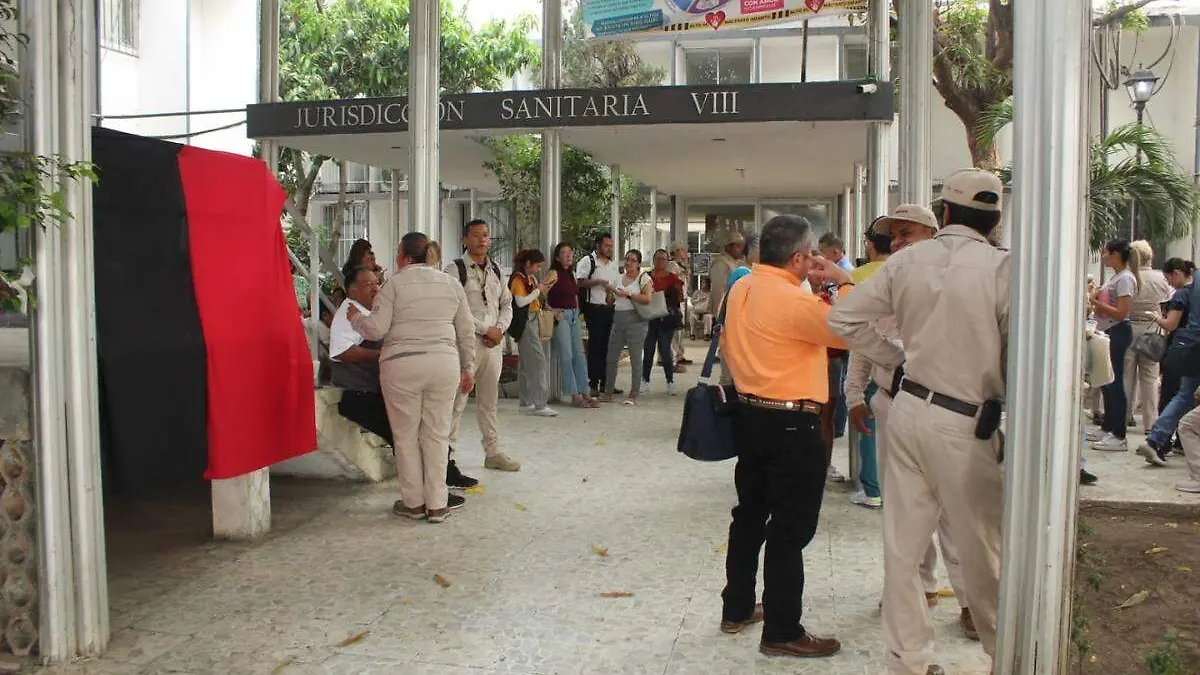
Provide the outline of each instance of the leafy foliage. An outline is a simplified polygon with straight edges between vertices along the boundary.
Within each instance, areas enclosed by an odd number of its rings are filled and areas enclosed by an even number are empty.
[[[95,181],[97,177],[91,164],[84,162],[69,162],[57,155],[45,156],[24,152],[0,153],[0,233],[37,227],[43,228],[68,224],[72,217],[65,200],[65,189],[71,182],[79,180]],[[27,105],[21,96],[21,75],[18,63],[19,50],[29,43],[28,35],[11,30],[19,18],[18,0],[0,0],[0,133],[4,133],[4,128],[19,122],[27,112]],[[0,310],[20,309],[16,294],[7,290],[16,278],[15,270],[0,270]]]
[[[1189,174],[1180,167],[1169,141],[1150,126],[1130,124],[1113,129],[1107,137],[1091,146],[1089,186],[1090,226],[1089,244],[1092,250],[1098,250],[1107,242],[1127,230],[1130,217],[1130,205],[1135,204],[1140,214],[1138,236],[1157,242],[1168,242],[1188,235],[1193,224],[1200,215],[1200,197]],[[1013,121],[1012,98],[991,107],[980,130],[980,143],[992,143],[1003,128]],[[1011,168],[1000,172],[1005,180],[1011,180]]]
[[[626,40],[589,40],[583,19],[582,4],[581,0],[573,0],[569,17],[564,26],[563,83],[566,87],[579,88],[608,88],[661,85],[667,74],[664,69],[647,65],[641,59],[637,51],[635,42]]]
[[[294,101],[394,96],[407,94],[409,67],[409,0],[283,0],[280,34],[280,93],[283,100]],[[463,12],[456,12],[450,0],[441,0],[441,45],[440,80],[443,91],[457,93],[501,88],[505,79],[538,64],[539,52],[528,37],[536,22],[532,16],[523,16],[511,22],[494,21],[475,31]],[[279,169],[283,186],[294,196],[302,212],[306,211],[321,167],[330,158],[283,149]]]

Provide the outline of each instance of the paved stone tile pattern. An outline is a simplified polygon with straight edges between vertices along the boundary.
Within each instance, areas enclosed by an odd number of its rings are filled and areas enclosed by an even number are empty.
[[[505,448],[525,464],[520,474],[485,473],[471,412],[458,462],[486,486],[445,524],[436,526],[399,519],[387,513],[397,494],[393,484],[366,486],[334,482],[272,481],[273,532],[265,541],[249,544],[212,543],[204,486],[152,500],[114,500],[108,508],[114,639],[106,657],[42,671],[47,675],[118,674],[390,675],[781,674],[879,675],[883,670],[883,646],[877,605],[882,584],[880,513],[849,505],[847,492],[832,486],[827,492],[818,535],[807,551],[806,625],[815,633],[841,638],[844,651],[831,659],[808,661],[770,659],[757,654],[758,630],[730,638],[718,630],[728,512],[733,504],[732,463],[709,465],[689,461],[674,450],[683,398],[667,398],[661,372],[655,372],[654,391],[635,407],[611,405],[597,411],[562,409],[559,419],[519,417],[514,401],[502,401],[501,426]],[[1088,455],[1102,482],[1084,495],[1103,498],[1114,485],[1137,484],[1143,499],[1163,498],[1181,469],[1145,470],[1136,456]],[[938,660],[950,674],[987,672],[982,652],[958,633],[956,603],[950,598],[932,613],[939,640]],[[630,598],[601,598],[611,591],[631,591]],[[681,379],[681,390],[695,381],[695,368]],[[846,468],[846,447],[840,445],[836,462]]]
[[[0,651],[26,656],[35,650],[38,638],[38,563],[35,509],[36,497],[29,408],[30,379],[28,370],[0,367],[0,420]]]

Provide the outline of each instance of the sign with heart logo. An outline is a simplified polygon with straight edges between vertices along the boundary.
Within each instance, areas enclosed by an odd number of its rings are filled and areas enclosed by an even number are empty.
[[[806,7],[811,11],[815,13],[820,12],[823,7],[825,3],[825,0],[805,0]]]
[[[709,29],[732,32],[767,24],[799,21],[816,16],[832,18],[865,11],[868,0],[581,0],[584,21],[589,37],[603,37],[626,36],[636,39],[640,36],[668,33],[678,34],[684,31]]]
[[[714,12],[710,12],[706,14],[705,19],[706,23],[714,29],[719,29],[725,22],[727,17],[725,11],[718,11]]]

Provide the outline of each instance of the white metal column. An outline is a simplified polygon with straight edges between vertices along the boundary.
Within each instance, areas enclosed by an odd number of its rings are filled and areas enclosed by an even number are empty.
[[[931,98],[933,59],[933,3],[927,0],[902,0],[900,15],[900,83],[901,95],[899,116],[900,130],[900,190],[901,202],[928,205],[932,199],[931,147],[930,131],[932,102]]]
[[[401,230],[401,224],[403,216],[402,203],[400,188],[400,172],[394,169],[391,173],[390,190],[390,227],[392,234],[393,250],[385,252],[386,255],[382,257],[381,266],[389,267],[396,256],[396,249],[403,234]]]
[[[651,246],[655,248],[660,248],[659,244],[658,219],[658,193],[656,188],[651,188],[649,198],[649,210],[648,219],[650,224],[651,236]],[[660,246],[663,248],[668,248],[670,243]],[[673,256],[674,252],[669,252]]]
[[[852,184],[848,183],[843,186],[841,198],[841,211],[839,221],[839,233],[847,242],[847,246],[850,246],[849,238],[853,228],[852,225],[854,216],[853,211],[854,196]]]
[[[1088,179],[1084,106],[1087,41],[1091,6],[1084,0],[1019,3],[1015,8],[1014,119],[1014,201],[1011,218],[1014,242],[1008,373],[1008,425],[1003,556],[998,643],[994,671],[1014,675],[1052,675],[1066,672],[1080,446],[1080,378],[1083,317],[1078,299],[1082,297],[1087,229],[1083,197]]]
[[[408,232],[420,232],[434,237],[440,231],[439,140],[439,125],[440,3],[436,0],[412,0],[410,12],[409,95],[409,132],[411,140],[410,163],[408,176]]]
[[[854,165],[854,174],[853,197],[854,203],[852,211],[853,217],[850,223],[850,232],[847,238],[847,244],[852,258],[856,259],[864,256],[864,238],[866,225],[869,221],[866,212],[866,165],[857,161]]]
[[[619,165],[610,165],[611,187],[611,213],[610,224],[614,247],[614,255],[620,261],[622,254],[622,246],[627,245],[622,240],[620,224],[620,198],[621,174]]]
[[[866,222],[887,213],[889,209],[890,167],[888,156],[891,126],[890,122],[871,122],[868,131],[868,181],[866,208]],[[877,81],[886,82],[891,80],[890,45],[890,0],[871,0],[869,25],[870,41],[870,73]]]
[[[561,236],[561,194],[562,148],[561,133],[556,129],[547,129],[542,132],[541,201],[541,223],[540,246],[548,257]],[[562,0],[543,0],[543,43],[542,47],[543,69],[543,89],[548,90],[558,89],[561,85],[563,41]]]

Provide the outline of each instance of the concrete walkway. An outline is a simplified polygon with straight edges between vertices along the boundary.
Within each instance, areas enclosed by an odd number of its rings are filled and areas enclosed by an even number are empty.
[[[208,542],[206,492],[147,502],[115,502],[109,507],[111,591],[114,637],[105,657],[41,671],[47,675],[217,674],[292,675],[381,673],[407,675],[583,674],[712,675],[836,673],[840,675],[880,675],[884,651],[877,605],[881,590],[880,513],[849,505],[848,492],[832,486],[827,493],[819,534],[807,551],[806,625],[815,633],[840,638],[844,652],[830,659],[811,661],[768,659],[757,654],[758,631],[730,638],[718,632],[726,532],[733,503],[732,464],[704,465],[686,459],[674,451],[683,399],[665,396],[661,370],[654,375],[655,392],[633,408],[613,404],[597,411],[562,408],[557,420],[518,416],[515,401],[501,402],[504,447],[526,465],[520,474],[484,473],[477,441],[464,445],[460,464],[485,484],[444,526],[391,517],[394,486],[274,481],[275,530],[267,540],[250,545]],[[1180,468],[1147,470],[1138,457],[1089,454],[1090,466],[1103,480],[1084,494],[1096,498],[1176,499],[1169,485],[1182,476]],[[960,636],[953,598],[934,611],[940,661],[950,674],[987,672],[980,647]],[[845,470],[847,449],[842,443],[834,461]],[[695,381],[695,367],[681,379],[681,390]],[[605,598],[607,592],[629,592],[629,597]]]

